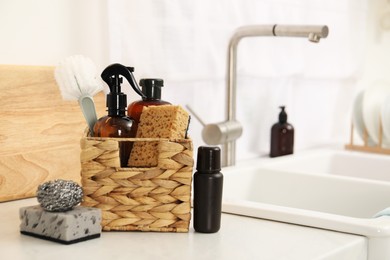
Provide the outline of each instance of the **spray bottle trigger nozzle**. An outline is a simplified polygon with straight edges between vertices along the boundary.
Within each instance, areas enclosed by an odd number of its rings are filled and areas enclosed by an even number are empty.
[[[134,73],[134,67],[127,67],[121,64],[117,63],[116,63],[109,66],[102,72],[101,77],[109,86],[112,81],[113,75],[115,80],[120,75],[121,75],[125,77],[132,87],[136,93],[140,95],[141,97],[145,97],[145,96],[139,87],[132,73],[133,71]],[[122,79],[117,83],[122,83]]]

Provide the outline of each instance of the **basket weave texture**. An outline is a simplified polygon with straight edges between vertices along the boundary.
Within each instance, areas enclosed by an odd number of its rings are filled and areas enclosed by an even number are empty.
[[[102,212],[102,227],[104,231],[116,230],[121,231],[148,231],[171,232],[188,232],[191,217],[190,206],[193,160],[193,147],[191,139],[177,140],[135,138],[123,139],[83,137],[81,141],[81,181],[84,193],[83,206],[100,208]],[[118,143],[123,140],[135,142],[140,141],[145,142],[158,142],[158,166],[149,168],[120,168]]]

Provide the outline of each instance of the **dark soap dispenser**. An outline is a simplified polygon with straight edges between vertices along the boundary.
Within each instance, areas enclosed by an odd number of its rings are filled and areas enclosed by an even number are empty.
[[[270,157],[276,157],[291,154],[293,153],[294,139],[294,129],[292,125],[287,122],[287,114],[285,111],[285,107],[281,105],[281,111],[279,115],[279,121],[272,126],[271,131],[271,146]]]
[[[109,66],[102,72],[101,77],[106,82],[109,87],[110,91],[107,95],[106,103],[108,115],[100,118],[94,126],[94,132],[96,137],[116,137],[131,138],[135,137],[134,120],[126,115],[127,101],[127,96],[121,90],[121,84],[123,80],[121,76],[125,77],[132,87],[139,95],[143,96],[143,95],[136,82],[132,73],[134,68],[125,66],[117,63]],[[119,142],[121,167],[126,166],[129,158],[132,143],[128,142]]]
[[[144,95],[141,100],[135,101],[131,103],[128,107],[127,112],[128,116],[134,119],[134,123],[135,131],[138,127],[138,126],[143,107],[148,106],[170,105],[170,103],[161,99],[161,89],[164,85],[163,79],[151,78],[145,78],[140,80],[139,84],[142,88],[142,92]]]
[[[198,148],[196,172],[194,175],[194,194],[193,203],[194,221],[193,226],[195,231],[203,233],[213,233],[218,232],[220,228],[222,204],[223,180],[223,176],[221,172],[221,155],[219,147],[214,147],[202,146]]]

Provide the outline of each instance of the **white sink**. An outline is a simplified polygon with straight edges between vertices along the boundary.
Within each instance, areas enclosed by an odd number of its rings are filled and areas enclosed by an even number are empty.
[[[332,154],[331,150],[315,152],[293,156],[278,159],[261,159],[247,162],[247,165],[223,168],[224,178],[223,212],[225,212],[313,227],[367,236],[369,243],[369,260],[377,260],[390,259],[390,217],[384,216],[377,218],[372,218],[376,213],[386,208],[390,207],[390,178],[384,175],[386,170],[376,166],[352,173],[350,168],[362,169],[380,157],[373,155],[357,154],[346,151],[336,151]],[[386,178],[389,182],[367,179],[375,176],[382,180]],[[355,174],[360,173],[352,178],[346,176]],[[390,176],[390,167],[386,167]],[[326,154],[326,159],[319,159]]]
[[[360,152],[346,150],[342,149],[327,148],[325,149],[318,149],[301,152],[297,155],[285,156],[276,158],[269,161],[268,165],[273,169],[277,169],[285,171],[315,174],[328,174],[375,180],[390,181],[390,156],[388,155],[364,153]]]

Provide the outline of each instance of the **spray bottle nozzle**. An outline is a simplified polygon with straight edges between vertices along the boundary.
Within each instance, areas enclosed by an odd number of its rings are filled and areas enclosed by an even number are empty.
[[[108,78],[108,80],[106,82],[108,83],[110,90],[111,93],[121,93],[121,88],[120,84],[124,83],[123,82],[123,78],[118,75],[114,75],[114,76]]]
[[[119,76],[124,76],[130,84],[136,93],[138,93],[142,98],[144,95],[138,86],[136,81],[132,73],[135,69],[132,67],[127,67],[123,65],[117,63],[108,66],[101,74],[102,79],[107,83],[110,89],[110,93],[107,96],[107,102],[108,114],[112,116],[115,115],[120,116],[124,116],[126,111],[127,103],[127,95],[121,92],[121,83],[123,82],[123,78]]]
[[[117,63],[110,65],[102,72],[101,76],[104,81],[110,86],[114,84],[110,83],[112,82],[112,78],[114,75],[115,81],[119,75],[121,75],[125,77],[136,93],[140,95],[141,97],[145,97],[138,85],[132,73],[133,71],[134,73],[134,67],[127,67],[121,64]],[[116,86],[118,86],[118,89],[120,93],[120,84],[123,82],[120,80],[115,82]]]

